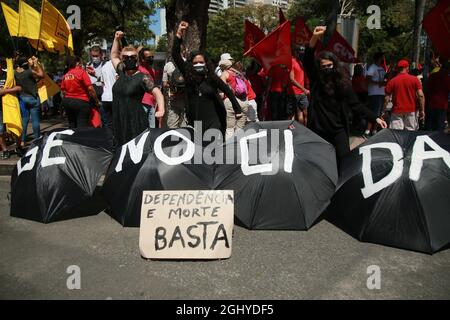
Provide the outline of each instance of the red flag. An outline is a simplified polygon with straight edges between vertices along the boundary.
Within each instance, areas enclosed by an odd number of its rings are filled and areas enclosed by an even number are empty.
[[[447,59],[450,58],[450,0],[440,0],[434,8],[429,11],[429,12],[423,20],[423,26],[437,51],[439,52],[439,54]]]
[[[355,56],[355,52],[352,47],[347,41],[339,32],[335,31],[327,46],[326,50],[333,52],[337,56],[340,61],[350,63],[356,63],[359,61]]]
[[[294,45],[306,45],[310,40],[312,36],[312,32],[310,30],[307,26],[305,22],[301,17],[297,17],[295,23],[295,30],[292,39]]]
[[[281,66],[287,68],[287,70],[291,70],[292,63],[290,22],[286,21],[254,46],[244,55],[246,56],[251,55],[260,63],[267,72],[270,72],[271,68],[275,66]]]
[[[245,20],[244,44],[244,56],[251,47],[252,47],[264,38],[265,36],[264,32],[261,30],[254,24],[247,20]]]
[[[286,23],[286,19],[283,12],[281,8],[279,8],[279,24],[282,25],[285,21]]]

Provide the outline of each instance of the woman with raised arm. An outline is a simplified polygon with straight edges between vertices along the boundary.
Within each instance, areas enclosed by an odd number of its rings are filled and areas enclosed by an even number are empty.
[[[147,115],[142,107],[142,100],[145,93],[151,93],[155,98],[158,105],[164,106],[164,98],[159,88],[155,86],[154,81],[150,75],[144,74],[138,71],[138,52],[134,46],[128,46],[120,50],[120,44],[121,40],[124,36],[123,32],[117,30],[111,52],[111,61],[118,74],[119,77],[113,87],[113,123],[115,140],[117,145],[123,145],[140,135],[144,131],[149,128],[149,124]],[[164,109],[155,116],[159,118],[164,116]]]
[[[179,25],[174,41],[172,51],[172,55],[174,62],[185,78],[187,96],[188,100],[187,107],[187,116],[189,125],[194,126],[194,121],[201,121],[203,132],[212,128],[220,130],[224,136],[226,125],[226,111],[222,99],[220,98],[218,90],[224,93],[231,101],[236,118],[241,118],[243,115],[241,107],[229,87],[215,74],[213,65],[209,63],[205,56],[201,51],[192,51],[187,61],[183,60],[181,53],[182,38],[189,25],[186,21],[182,21]]]
[[[350,115],[353,112],[370,121],[375,122],[383,128],[387,128],[386,122],[378,117],[365,106],[360,103],[352,88],[350,80],[346,77],[337,58],[333,53],[326,51],[320,52],[316,59],[315,54],[315,50],[317,42],[325,33],[326,27],[320,26],[315,28],[309,46],[305,51],[304,66],[311,83],[311,100],[308,123],[309,128],[323,138],[335,146],[338,163],[339,167],[343,157],[350,152],[349,140],[350,128]]]

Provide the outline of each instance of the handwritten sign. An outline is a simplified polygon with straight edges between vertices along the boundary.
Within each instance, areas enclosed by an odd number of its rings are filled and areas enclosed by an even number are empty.
[[[222,259],[231,257],[234,219],[234,191],[225,191],[143,191],[139,245],[142,257],[150,259]]]

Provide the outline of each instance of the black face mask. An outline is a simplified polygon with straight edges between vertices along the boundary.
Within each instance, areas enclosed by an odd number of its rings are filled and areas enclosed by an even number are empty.
[[[324,69],[321,69],[320,71],[322,75],[327,76],[332,76],[336,74],[337,72],[337,70],[333,68],[328,68]]]
[[[153,65],[154,61],[154,58],[152,57],[147,57],[149,58],[145,58],[145,60],[144,60],[146,64],[150,65],[149,66]]]
[[[125,66],[125,70],[128,71],[137,69],[137,62],[138,64],[137,58],[130,58],[132,59],[127,59],[123,60],[124,66]]]

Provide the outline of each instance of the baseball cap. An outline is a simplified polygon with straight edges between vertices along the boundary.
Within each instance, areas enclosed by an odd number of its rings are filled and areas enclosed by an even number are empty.
[[[409,67],[409,61],[404,59],[403,59],[399,61],[397,65],[398,68],[405,68]]]
[[[230,67],[232,66],[232,62],[230,60],[226,59],[223,59],[219,62],[219,66],[222,67],[222,66],[225,67]]]
[[[229,53],[223,53],[220,58],[220,60],[234,60]]]

